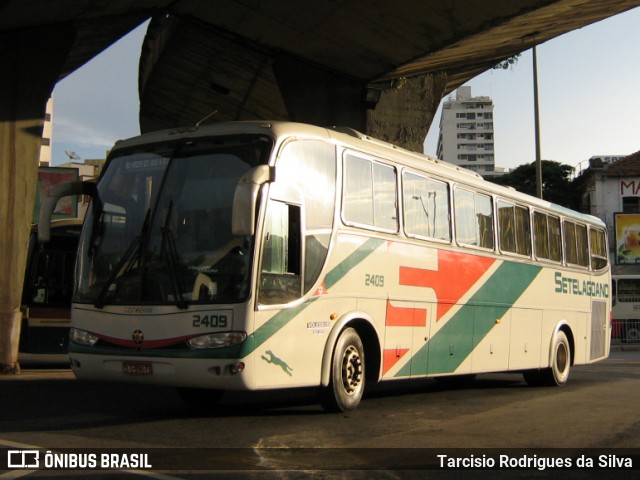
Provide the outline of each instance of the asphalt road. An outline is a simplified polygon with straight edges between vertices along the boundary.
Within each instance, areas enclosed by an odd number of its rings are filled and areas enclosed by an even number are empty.
[[[94,478],[118,478],[129,475],[166,479],[191,478],[453,478],[476,471],[475,478],[529,478],[531,473],[572,479],[598,473],[600,478],[629,478],[632,470],[640,470],[640,351],[614,351],[605,362],[573,368],[568,384],[560,388],[530,388],[518,374],[482,374],[470,385],[459,388],[444,387],[432,379],[370,386],[359,408],[349,413],[326,414],[316,402],[314,390],[296,390],[281,392],[231,393],[205,411],[194,411],[182,403],[172,388],[80,382],[54,357],[23,359],[21,375],[0,377],[0,448],[60,452],[63,459],[83,451],[98,457],[107,451],[119,455],[144,454],[152,468],[90,471],[72,470],[73,475]],[[0,470],[0,478],[65,478],[69,471],[36,469]],[[556,461],[569,456],[573,468],[540,468],[536,461]],[[474,470],[479,467],[491,467],[489,457],[499,460],[502,454],[505,468]],[[575,468],[579,454],[595,463],[594,468]],[[522,468],[518,464],[523,458],[535,461]],[[138,466],[127,457],[125,466]],[[470,466],[448,464],[473,461]]]

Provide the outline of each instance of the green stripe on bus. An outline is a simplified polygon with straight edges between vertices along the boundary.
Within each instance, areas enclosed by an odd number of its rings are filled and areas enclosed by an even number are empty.
[[[542,268],[538,266],[508,262],[504,262],[470,299],[411,359],[394,377],[400,377],[454,372],[496,324],[496,319],[501,319],[532,283]]]
[[[360,247],[353,252],[331,270],[325,277],[325,287],[328,289],[335,285],[340,280],[356,265],[367,257],[381,245],[385,242],[385,240],[374,238],[370,238],[363,243]]]
[[[272,317],[247,338],[243,345],[241,358],[246,357],[270,338],[310,305],[320,297],[312,297],[303,303],[295,307],[281,310]],[[340,280],[353,268],[365,259],[382,244],[384,240],[374,238],[370,238],[331,270],[325,277],[325,288],[329,288],[333,286]]]
[[[270,338],[300,313],[315,301],[318,297],[309,299],[298,306],[281,310],[272,317],[245,340],[241,353],[240,358],[246,357]]]

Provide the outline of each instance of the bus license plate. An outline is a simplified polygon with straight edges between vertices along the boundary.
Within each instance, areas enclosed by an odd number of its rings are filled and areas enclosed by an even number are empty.
[[[122,365],[123,373],[127,375],[151,375],[152,371],[151,362],[124,361]]]

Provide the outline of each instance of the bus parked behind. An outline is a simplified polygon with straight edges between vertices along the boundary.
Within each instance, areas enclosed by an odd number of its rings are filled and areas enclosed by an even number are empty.
[[[23,317],[21,331],[19,349],[22,353],[66,354],[68,350],[71,307],[75,261],[82,224],[82,219],[73,219],[69,220],[54,220],[51,224],[51,241],[40,245],[37,240],[37,226],[33,226],[29,241],[21,307]]]
[[[613,327],[613,339],[618,340],[624,343],[640,343],[640,275],[612,275],[612,316],[614,324]]]

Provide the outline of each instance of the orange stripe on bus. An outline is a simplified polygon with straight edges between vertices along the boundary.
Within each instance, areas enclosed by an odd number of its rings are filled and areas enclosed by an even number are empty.
[[[383,375],[387,373],[410,349],[401,349],[395,348],[393,349],[385,349],[383,353]]]
[[[457,303],[460,299],[479,279],[495,261],[494,259],[480,256],[454,252],[438,251],[438,270],[430,270],[412,267],[400,267],[399,276],[400,285],[431,288],[435,291],[438,301],[437,320],[441,319],[452,306]]]
[[[426,326],[427,314],[427,310],[421,309],[393,306],[389,300],[387,300],[386,311],[386,326],[401,326],[412,327],[410,326],[422,327]]]

